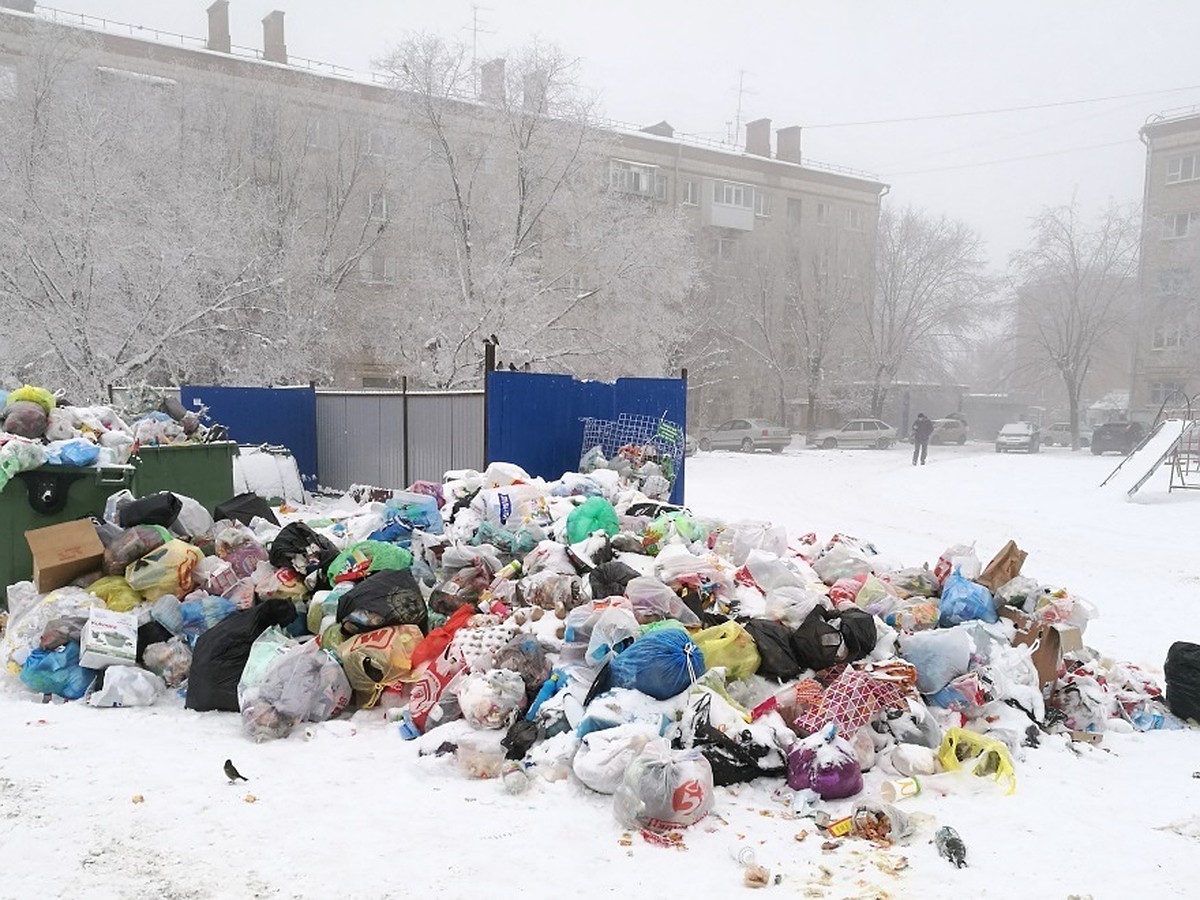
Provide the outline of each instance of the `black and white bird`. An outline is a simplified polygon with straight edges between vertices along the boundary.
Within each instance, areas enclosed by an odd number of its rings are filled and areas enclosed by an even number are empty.
[[[230,759],[227,759],[224,763],[224,772],[228,779],[230,784],[234,784],[237,780],[248,781],[245,777],[240,774]]]

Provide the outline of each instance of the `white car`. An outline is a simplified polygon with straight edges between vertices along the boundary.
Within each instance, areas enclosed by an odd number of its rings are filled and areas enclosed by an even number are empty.
[[[832,449],[840,447],[862,447],[884,449],[894,444],[897,438],[896,429],[881,420],[875,419],[855,419],[849,421],[839,428],[820,430],[806,437],[806,443],[811,446],[816,446],[826,449]]]

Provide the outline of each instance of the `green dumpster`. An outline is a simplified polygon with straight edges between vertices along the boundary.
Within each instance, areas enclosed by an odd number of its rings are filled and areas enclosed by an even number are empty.
[[[32,578],[32,557],[25,539],[25,531],[92,516],[102,518],[106,499],[115,492],[132,487],[136,470],[131,466],[66,467],[62,466],[43,466],[16,475],[0,493],[0,607],[6,607],[6,590],[8,585]]]
[[[217,505],[234,496],[233,477],[233,459],[238,453],[237,442],[225,441],[221,442],[141,447],[131,461],[136,467],[134,494],[140,497],[163,491],[169,491],[191,497],[210,512]]]

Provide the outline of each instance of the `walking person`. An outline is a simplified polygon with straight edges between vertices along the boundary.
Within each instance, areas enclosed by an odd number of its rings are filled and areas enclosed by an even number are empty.
[[[912,466],[916,466],[919,458],[920,465],[925,465],[928,448],[929,440],[934,427],[932,421],[922,412],[917,415],[911,429],[913,444]]]

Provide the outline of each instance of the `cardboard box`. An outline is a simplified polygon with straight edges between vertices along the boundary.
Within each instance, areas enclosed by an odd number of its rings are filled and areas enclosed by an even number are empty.
[[[1031,657],[1043,688],[1055,682],[1064,653],[1083,649],[1082,635],[1078,627],[1057,623],[1049,624],[1040,621],[1012,607],[1004,607],[999,610],[1000,616],[1013,622],[1017,630],[1012,644],[1031,646],[1037,643],[1036,649],[1032,652]]]
[[[138,617],[136,613],[121,613],[95,606],[81,632],[80,643],[80,665],[86,668],[100,669],[113,665],[136,665],[137,649]]]
[[[24,532],[32,555],[33,565],[33,582],[38,592],[43,593],[54,590],[69,583],[78,576],[101,569],[104,557],[104,548],[90,520],[82,519]]]

